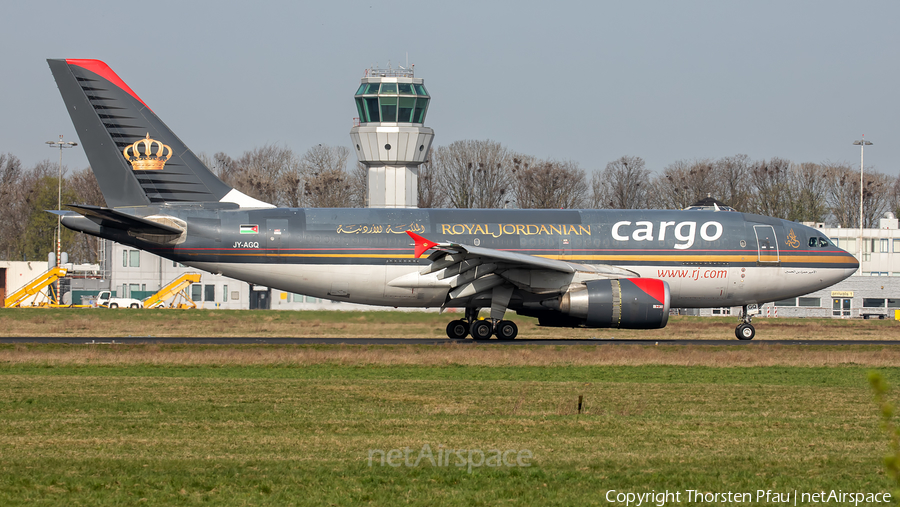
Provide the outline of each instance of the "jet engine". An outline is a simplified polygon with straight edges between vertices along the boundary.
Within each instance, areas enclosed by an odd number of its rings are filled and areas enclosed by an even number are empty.
[[[582,323],[585,327],[608,328],[649,329],[666,327],[670,303],[670,294],[669,285],[663,280],[647,278],[623,278],[615,279],[592,280],[584,283],[584,287],[568,291],[560,298],[559,307],[560,312],[574,319],[582,319]]]

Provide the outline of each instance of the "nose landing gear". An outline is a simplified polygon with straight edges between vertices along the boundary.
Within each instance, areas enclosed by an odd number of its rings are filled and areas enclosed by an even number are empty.
[[[748,305],[742,306],[741,324],[738,325],[735,330],[735,336],[740,340],[752,340],[755,336],[755,328],[751,323],[752,315],[748,310]]]

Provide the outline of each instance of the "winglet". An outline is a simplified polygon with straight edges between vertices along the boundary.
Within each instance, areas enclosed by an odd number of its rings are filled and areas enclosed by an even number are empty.
[[[423,253],[432,248],[439,245],[438,244],[429,240],[410,231],[407,231],[407,234],[414,240],[415,244],[415,257],[420,258]]]

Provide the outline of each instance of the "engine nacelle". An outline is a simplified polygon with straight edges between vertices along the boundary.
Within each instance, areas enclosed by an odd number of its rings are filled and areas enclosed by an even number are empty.
[[[567,292],[560,298],[559,311],[574,318],[583,319],[585,327],[608,328],[649,329],[666,327],[670,304],[670,292],[668,284],[663,280],[647,278],[632,278],[630,279],[613,279],[593,280],[585,282],[585,288]]]

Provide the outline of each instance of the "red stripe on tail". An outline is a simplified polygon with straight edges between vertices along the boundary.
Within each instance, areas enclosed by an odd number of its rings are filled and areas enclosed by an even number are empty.
[[[91,59],[66,59],[66,63],[70,65],[75,65],[85,69],[98,75],[109,81],[123,90],[140,102],[145,106],[149,108],[131,88],[105,63],[99,60]]]

